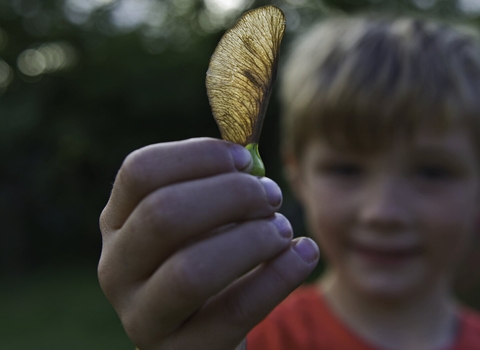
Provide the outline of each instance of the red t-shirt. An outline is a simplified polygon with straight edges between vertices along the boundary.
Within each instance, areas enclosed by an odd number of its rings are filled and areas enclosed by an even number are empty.
[[[381,350],[369,344],[344,325],[331,311],[316,288],[312,287],[301,287],[294,292],[283,302],[265,319],[252,330],[247,337],[247,350]],[[480,350],[480,315],[465,308],[461,310],[459,334],[455,344],[447,350]]]

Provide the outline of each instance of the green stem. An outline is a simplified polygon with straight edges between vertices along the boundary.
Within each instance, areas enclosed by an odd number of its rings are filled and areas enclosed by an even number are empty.
[[[250,173],[253,175],[261,177],[265,176],[265,168],[262,160],[259,153],[258,148],[258,143],[251,143],[246,146],[246,149],[251,153],[253,161],[253,167]]]

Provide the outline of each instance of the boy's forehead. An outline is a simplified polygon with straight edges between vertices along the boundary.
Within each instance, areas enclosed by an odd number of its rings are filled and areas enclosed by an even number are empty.
[[[406,142],[411,142],[421,123],[436,122],[440,129],[447,129],[459,121],[467,125],[476,149],[480,150],[480,100],[477,95],[480,90],[480,41],[477,34],[467,34],[455,27],[426,20],[365,18],[332,18],[321,23],[299,41],[284,69],[284,77],[282,86],[284,149],[300,157],[307,141],[317,137],[323,138],[339,149],[370,153],[387,148],[404,137]]]
[[[317,152],[328,152],[338,154],[348,154],[352,155],[365,154],[372,154],[388,152],[394,150],[401,150],[409,152],[452,152],[476,157],[478,152],[471,132],[464,125],[457,125],[441,130],[436,126],[425,125],[420,127],[410,135],[403,133],[399,133],[391,137],[388,143],[380,143],[375,147],[367,150],[362,148],[358,148],[341,134],[332,135],[327,139],[317,134],[311,138],[305,149],[316,149]]]
[[[471,159],[471,160],[480,165],[480,159],[477,144],[471,131],[466,126],[460,125],[441,131],[442,132],[429,129],[422,129],[418,130],[411,143],[411,146],[414,151],[420,150],[434,152],[450,152],[459,156]]]

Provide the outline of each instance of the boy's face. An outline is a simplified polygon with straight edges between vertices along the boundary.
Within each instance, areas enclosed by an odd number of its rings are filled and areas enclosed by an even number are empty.
[[[337,151],[321,141],[312,141],[307,145],[301,161],[290,163],[290,172],[294,187],[305,209],[309,226],[328,260],[332,271],[348,286],[358,292],[381,298],[403,298],[417,295],[432,286],[448,286],[454,265],[464,252],[477,226],[480,210],[480,172],[477,155],[468,132],[463,128],[459,127],[444,134],[422,131],[414,138],[413,142],[395,141],[392,148],[382,152],[366,155]]]

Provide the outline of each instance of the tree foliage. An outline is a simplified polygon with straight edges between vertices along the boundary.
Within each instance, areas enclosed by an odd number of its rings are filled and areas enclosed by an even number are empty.
[[[415,11],[433,13],[444,16],[464,16],[474,20],[475,16],[460,11],[457,1],[433,0],[400,1],[386,0],[285,0],[279,1],[149,0],[0,0],[0,216],[2,224],[0,239],[0,272],[13,272],[48,263],[60,263],[68,259],[97,259],[100,248],[98,217],[107,200],[117,170],[128,153],[147,144],[203,136],[220,137],[212,116],[205,92],[204,81],[209,58],[222,33],[245,9],[272,3],[281,7],[287,16],[287,41],[317,19],[338,11],[351,12],[369,10]],[[262,153],[271,177],[282,183],[278,157],[278,109],[274,100],[264,126]]]

